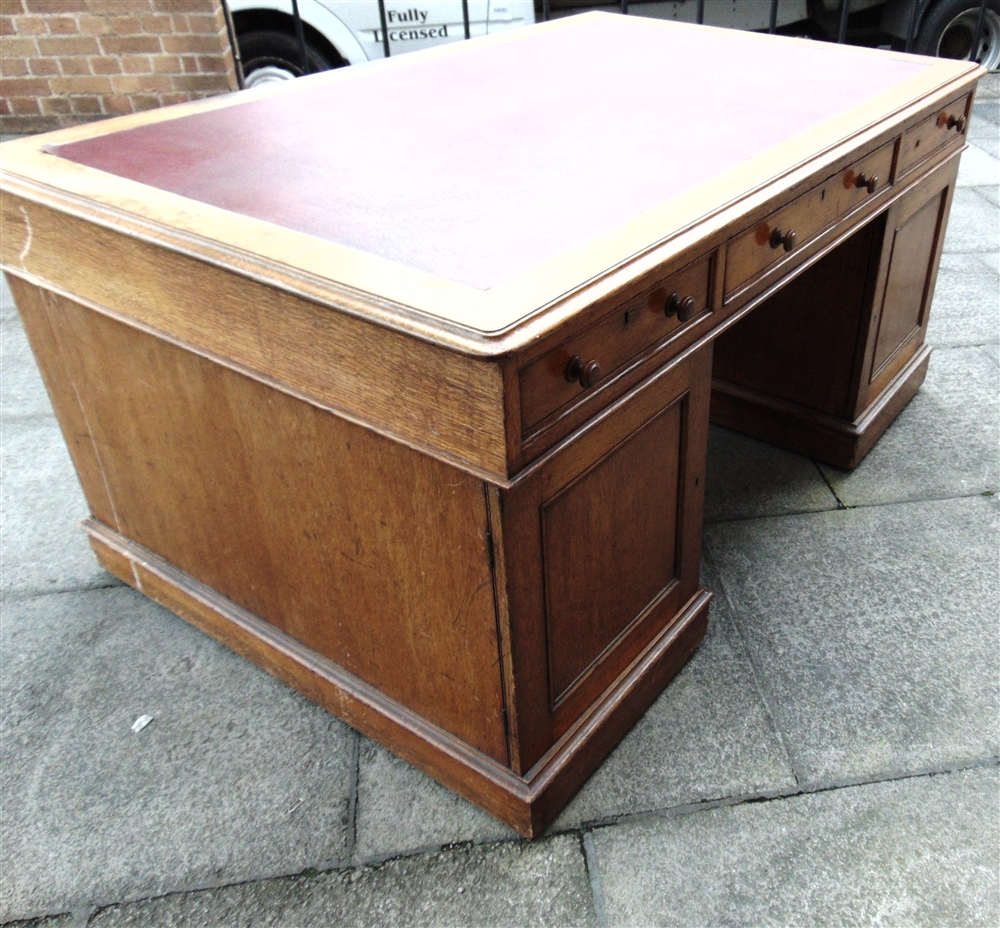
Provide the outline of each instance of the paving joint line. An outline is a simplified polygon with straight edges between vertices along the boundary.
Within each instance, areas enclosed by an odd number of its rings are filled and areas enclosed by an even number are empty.
[[[783,753],[789,770],[797,786],[802,782],[802,772],[795,761],[787,739],[778,722],[762,673],[755,660],[749,645],[747,635],[739,618],[737,607],[723,578],[721,571],[717,568],[709,544],[704,545],[703,558],[714,574],[728,608],[734,630],[744,655],[759,698]]]
[[[908,780],[951,775],[977,769],[1000,768],[1000,755],[986,758],[936,767],[876,776],[849,778],[837,781],[830,780],[807,784],[796,789],[765,789],[754,792],[655,809],[650,809],[585,823],[584,827],[591,830],[647,821],[668,819],[713,809],[786,800],[805,796]]]
[[[561,836],[581,835],[584,841],[594,830],[651,820],[660,820],[713,809],[793,798],[800,796],[890,782],[959,773],[970,770],[1000,767],[1000,755],[980,760],[907,772],[881,777],[814,784],[795,790],[766,790],[633,813],[626,813],[613,818],[582,823],[567,829],[547,832],[535,840],[539,843]],[[378,868],[387,863],[454,851],[516,843],[527,844],[531,842],[519,837],[479,842],[471,840],[431,846],[382,858],[378,863],[354,864],[348,861],[328,860],[297,871],[255,876],[233,881],[207,881],[191,886],[143,896],[89,905],[80,905],[14,917],[2,925],[69,914],[78,918],[88,912],[88,920],[106,909],[131,905],[156,899],[283,879],[309,879],[328,872],[344,872],[365,868]],[[76,923],[72,928],[83,928]]]
[[[602,928],[607,928],[608,924],[606,905],[599,869],[596,847],[593,840],[592,830],[585,830],[580,833],[581,849],[583,856],[585,869],[592,894],[592,902],[597,924]]]

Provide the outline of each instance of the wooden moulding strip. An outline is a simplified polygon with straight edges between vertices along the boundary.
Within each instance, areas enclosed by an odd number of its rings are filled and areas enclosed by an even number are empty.
[[[538,837],[694,651],[704,636],[711,594],[700,589],[677,618],[649,643],[589,710],[551,748],[524,779],[356,677],[92,517],[81,523],[103,568],[283,682],[529,838]]]

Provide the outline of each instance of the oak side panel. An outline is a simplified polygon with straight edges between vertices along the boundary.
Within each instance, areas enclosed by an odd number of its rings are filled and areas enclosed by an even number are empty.
[[[511,663],[516,688],[507,698],[517,722],[518,744],[516,771],[524,774],[597,702],[642,649],[678,616],[699,589],[698,581],[712,345],[707,345],[668,365],[603,412],[573,438],[536,463],[513,488],[501,492]]]
[[[486,505],[481,480],[162,340],[58,296],[50,295],[50,323],[60,336],[66,369],[76,388],[94,443],[99,447],[121,533],[235,603],[501,763],[507,763],[495,609],[487,537]]]
[[[113,527],[118,527],[117,518],[109,491],[99,449],[93,441],[76,386],[72,380],[54,329],[48,320],[47,292],[13,275],[6,275],[30,345],[35,356],[91,512],[96,518]]]
[[[12,268],[109,312],[139,322],[178,341],[271,380],[442,457],[471,465],[486,474],[508,475],[501,375],[496,363],[473,359],[364,321],[229,271],[5,193],[0,199],[4,236],[3,261]]]

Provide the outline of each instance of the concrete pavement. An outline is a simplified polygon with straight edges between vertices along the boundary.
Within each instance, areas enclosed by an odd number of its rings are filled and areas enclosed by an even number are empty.
[[[861,466],[850,474],[721,429],[712,429],[703,582],[717,592],[708,637],[700,650],[541,839],[530,843],[99,569],[75,523],[87,510],[6,287],[2,291],[2,547],[0,647],[2,843],[0,847],[0,922],[53,926],[600,925],[994,925],[1000,923],[1000,554],[998,526],[1000,356],[1000,206],[1000,81],[992,74],[979,93],[939,276],[928,341],[936,347],[925,386]],[[154,720],[136,734],[130,726],[142,714]]]

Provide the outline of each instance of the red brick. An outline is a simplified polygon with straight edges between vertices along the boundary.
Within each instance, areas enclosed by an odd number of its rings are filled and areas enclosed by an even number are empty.
[[[18,16],[13,19],[15,30],[18,35],[26,36],[35,35],[43,35],[48,34],[48,27],[46,18],[37,16]]]
[[[0,14],[7,16],[12,15],[16,15],[24,12],[24,8],[21,0],[0,0]]]
[[[82,76],[72,76],[50,79],[52,93],[57,94],[77,95],[84,94],[105,94],[111,92],[111,83],[109,78],[105,76]]]
[[[124,95],[101,96],[101,104],[104,112],[116,115],[131,113],[132,109],[130,98]]]
[[[7,97],[30,97],[49,95],[49,79],[40,77],[6,78],[3,83],[3,95]]]
[[[58,96],[55,97],[44,97],[39,99],[40,108],[42,113],[47,115],[68,114],[71,110],[68,97]]]
[[[78,114],[97,114],[101,112],[100,102],[98,98],[90,96],[71,96],[69,100],[72,112]]]
[[[136,112],[157,108],[161,105],[161,99],[159,94],[133,94],[129,97],[133,108]]]
[[[202,14],[193,14],[188,16],[188,21],[192,32],[203,34],[215,34],[221,31],[224,27],[224,23],[217,19],[214,15]]]
[[[110,33],[110,25],[107,17],[88,14],[80,14],[77,18],[80,33],[87,35],[101,35]]]
[[[117,16],[110,19],[111,30],[114,35],[138,35],[144,33],[141,22],[138,16]]]
[[[144,74],[142,75],[124,75],[112,77],[111,81],[114,92],[118,94],[128,94],[166,92],[172,89],[171,76]]]
[[[116,74],[121,73],[121,68],[120,59],[115,56],[95,56],[90,59],[90,65],[94,74]]]
[[[10,113],[10,106],[8,100],[4,97],[0,97],[0,115],[6,115]]]
[[[127,74],[148,74],[152,71],[151,60],[148,56],[125,55],[120,60],[123,72]]]
[[[28,66],[32,74],[38,76],[52,76],[62,73],[60,68],[58,59],[48,58],[36,58],[28,60]]]
[[[0,15],[0,35],[15,35],[16,31],[14,25],[14,19],[10,16],[4,15]]]
[[[59,63],[63,73],[69,75],[92,74],[91,69],[87,58],[81,57],[72,57],[60,59]]]
[[[150,10],[151,6],[148,0],[88,0],[87,6],[92,13],[108,15],[127,15]]]
[[[87,0],[24,0],[24,6],[27,12],[45,14],[62,14],[76,12],[85,12],[87,8]]]
[[[206,36],[191,34],[162,36],[162,45],[165,52],[176,54],[216,54],[220,52],[221,46],[219,38],[215,36]]]
[[[190,95],[186,93],[170,93],[168,94],[161,94],[160,97],[162,105],[167,106],[189,101],[190,99]]]
[[[6,78],[26,76],[29,71],[28,63],[25,59],[0,56],[0,75]]]
[[[148,33],[167,33],[172,31],[173,27],[172,18],[165,14],[148,13],[141,16],[141,23],[143,32]]]
[[[198,67],[197,58],[194,56],[184,56],[180,58],[182,67],[184,73],[198,73]]]
[[[60,35],[74,35],[79,34],[79,28],[75,18],[71,16],[52,16],[44,18],[50,33]]]
[[[136,36],[109,36],[101,36],[100,42],[105,54],[152,54],[159,53],[161,49],[159,37],[146,35]]]
[[[52,36],[48,37],[40,37],[37,41],[39,49],[43,55],[65,56],[97,54],[99,50],[97,39],[89,36]]]
[[[33,38],[17,36],[19,37],[5,37],[2,43],[2,53],[4,56],[23,58],[37,57],[38,53],[37,41]]]
[[[205,13],[203,12],[214,13],[217,0],[152,0],[153,9],[160,12]]]
[[[227,91],[229,87],[225,79],[219,75],[188,74],[173,76],[171,80],[175,90],[180,91],[196,92],[201,91],[211,93],[216,92],[220,93]]]
[[[181,73],[182,70],[180,57],[174,56],[164,54],[152,57],[152,71],[155,73],[165,73],[174,74]]]
[[[40,113],[40,108],[36,97],[8,97],[11,109],[14,114],[21,115],[35,115]]]
[[[199,56],[197,60],[200,73],[225,73],[228,67],[228,61],[220,55],[214,56]]]

